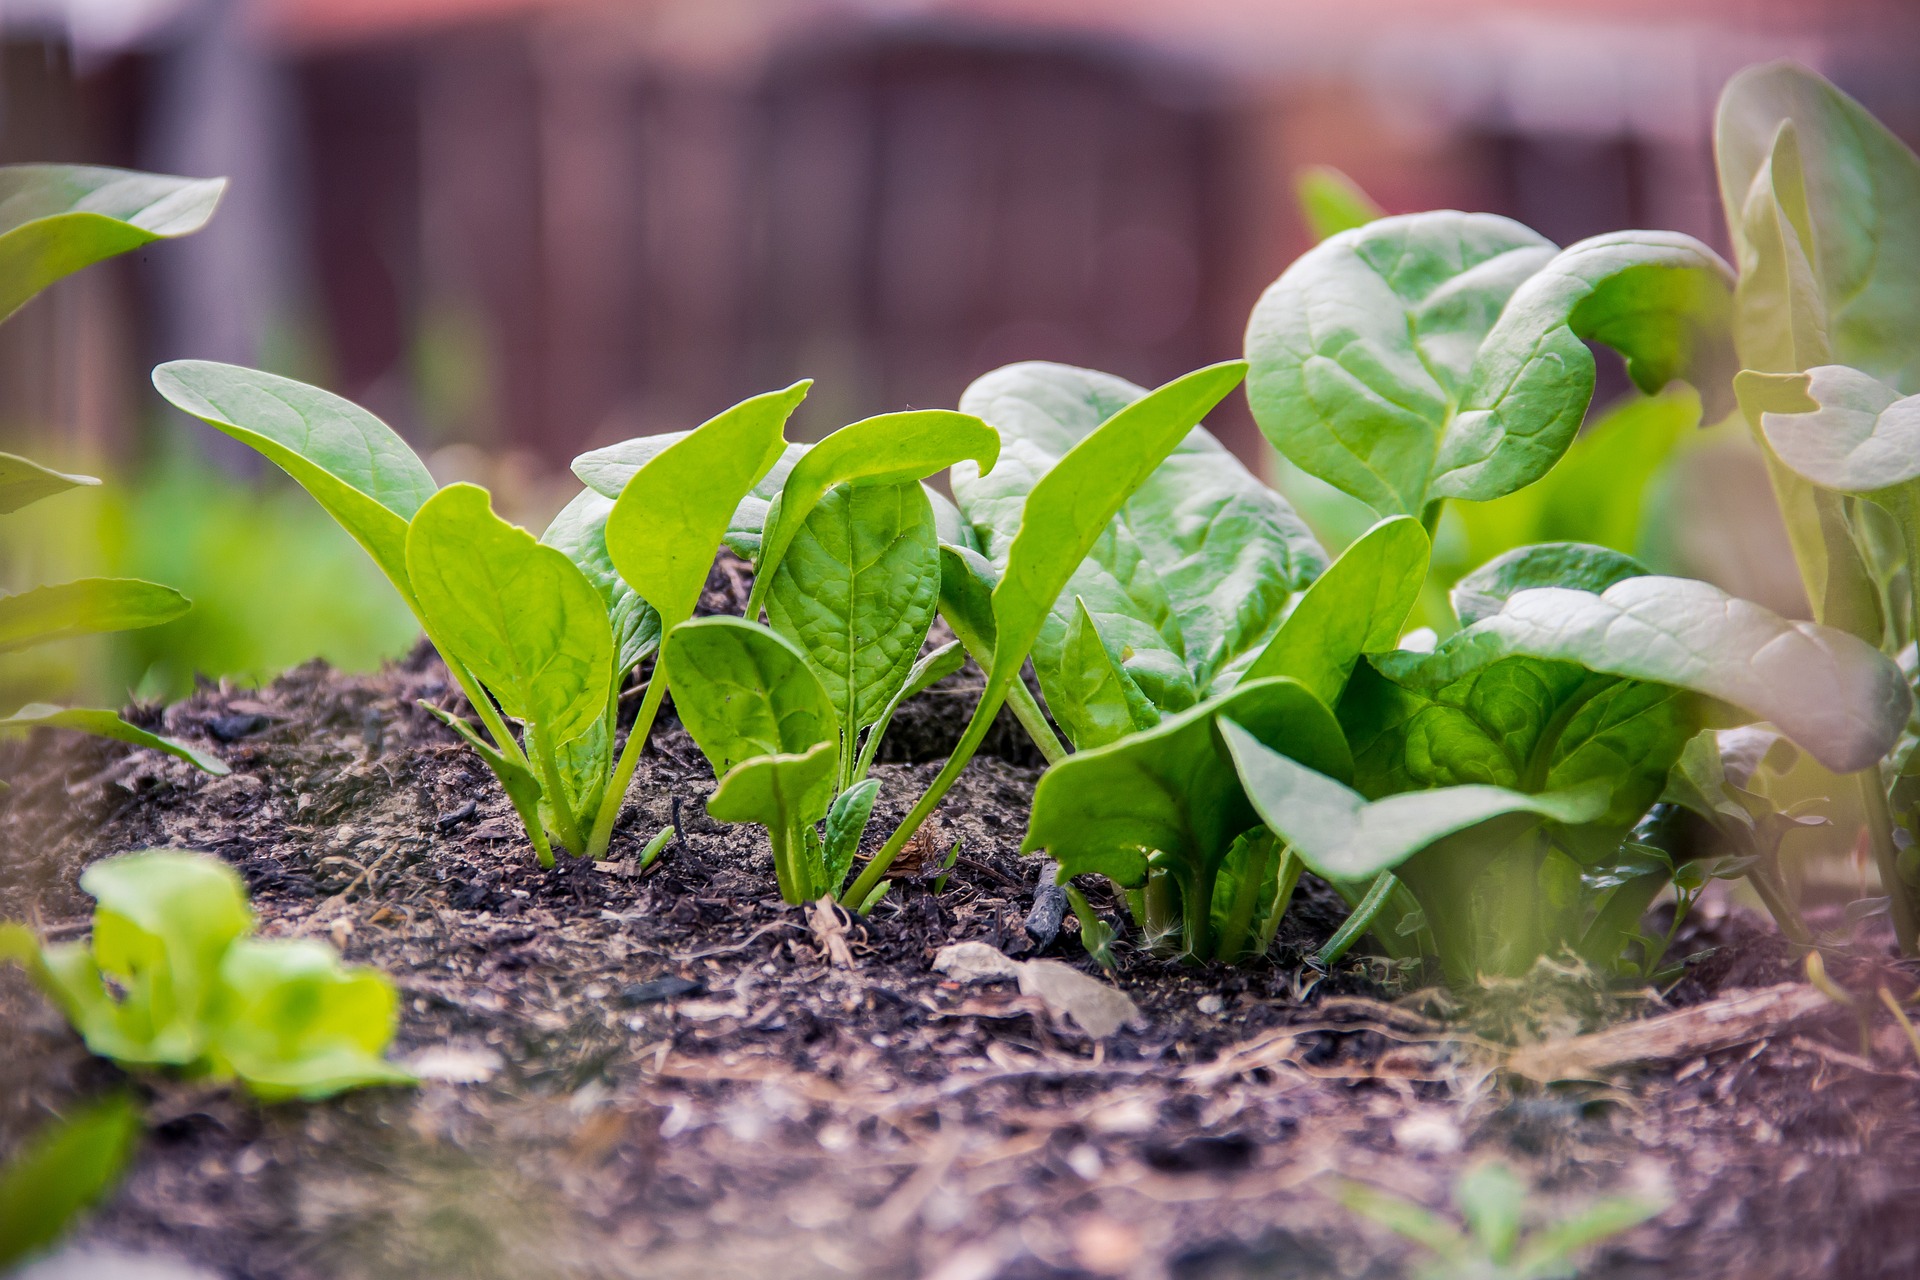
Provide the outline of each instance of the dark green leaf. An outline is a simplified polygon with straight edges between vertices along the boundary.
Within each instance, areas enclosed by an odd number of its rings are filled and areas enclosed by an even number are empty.
[[[82,1211],[104,1198],[118,1180],[140,1137],[141,1116],[127,1097],[119,1096],[81,1109],[48,1124],[33,1135],[0,1172],[0,1269],[8,1269],[55,1243]]]
[[[864,779],[835,798],[826,816],[826,831],[823,843],[825,865],[824,892],[837,894],[844,882],[869,821],[880,787],[877,779]]]
[[[1150,728],[1161,719],[1158,711],[1123,667],[1123,654],[1105,641],[1082,599],[1075,597],[1076,612],[1068,627],[1049,699],[1049,707],[1079,751],[1102,746],[1138,730]]]
[[[1557,586],[1598,594],[1622,579],[1645,575],[1650,571],[1629,556],[1605,547],[1573,542],[1557,542],[1523,546],[1491,560],[1457,582],[1450,596],[1461,625],[1468,626],[1496,614],[1515,592],[1536,587]]]

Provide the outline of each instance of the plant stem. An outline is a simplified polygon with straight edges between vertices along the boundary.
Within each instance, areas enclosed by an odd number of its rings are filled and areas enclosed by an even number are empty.
[[[1006,701],[1016,718],[1027,731],[1049,766],[1058,763],[1067,757],[1069,751],[1054,732],[1045,714],[1023,681],[1016,677],[1008,690]]]
[[[1869,768],[1856,774],[1866,815],[1869,838],[1878,872],[1890,901],[1890,915],[1902,954],[1908,956],[1920,955],[1920,939],[1912,891],[1901,876],[1898,864],[1898,850],[1892,839],[1892,820],[1878,768]]]
[[[1313,958],[1320,967],[1329,967],[1338,961],[1369,927],[1385,906],[1393,890],[1398,884],[1397,878],[1390,872],[1383,872],[1375,880],[1365,896],[1343,924]]]
[[[657,663],[629,736],[617,762],[611,784],[603,797],[587,845],[587,856],[597,861],[603,858],[610,842],[613,827],[667,688],[666,674]]]
[[[1197,962],[1204,962],[1214,957],[1211,921],[1213,891],[1216,883],[1213,877],[1207,876],[1181,882],[1186,957]]]
[[[857,908],[882,877],[908,841],[918,830],[952,785],[978,748],[1007,694],[1006,685],[991,678],[959,742],[932,783],[892,835],[840,899],[844,905]]]
[[[567,796],[564,783],[559,773],[556,756],[547,729],[536,722],[531,724],[529,734],[540,777],[559,830],[558,834],[562,843],[571,851],[581,847],[581,832]]]

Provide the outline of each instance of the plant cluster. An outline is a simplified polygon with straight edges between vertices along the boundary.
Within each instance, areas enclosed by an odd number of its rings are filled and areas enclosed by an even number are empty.
[[[0,925],[0,959],[18,960],[79,1031],[91,1051],[126,1066],[174,1068],[211,1079],[236,1079],[261,1099],[321,1098],[366,1085],[412,1083],[412,1076],[382,1058],[396,1026],[398,999],[392,984],[375,970],[343,966],[331,946],[312,939],[253,938],[253,917],[237,873],[210,855],[159,849],[107,859],[88,866],[79,883],[97,901],[90,940],[42,946],[23,925]]]
[[[1642,916],[1671,885],[1685,908],[1708,874],[1745,875],[1804,942],[1777,863],[1780,836],[1806,818],[1766,801],[1763,773],[1795,753],[1860,780],[1900,942],[1912,951],[1920,799],[1909,678],[1898,660],[1918,630],[1909,562],[1920,545],[1915,356],[1898,341],[1920,296],[1920,164],[1859,108],[1811,73],[1783,64],[1736,77],[1722,104],[1717,144],[1740,270],[1689,236],[1617,232],[1561,248],[1506,217],[1445,211],[1386,217],[1338,175],[1312,175],[1304,199],[1324,238],[1266,290],[1250,318],[1245,355],[1148,391],[1102,372],[1029,362],[985,374],[950,411],[884,414],[800,445],[783,432],[808,383],[751,398],[690,432],[628,441],[575,460],[584,490],[538,538],[500,518],[475,485],[437,486],[405,442],[367,411],[317,388],[234,366],[178,361],[154,372],[162,395],[279,464],[359,541],[417,616],[481,723],[431,708],[487,760],[540,856],[603,857],[640,754],[667,693],[716,775],[710,814],[767,828],[782,897],[872,908],[893,865],[1008,705],[1047,758],[1023,848],[1118,885],[1148,946],[1203,961],[1263,955],[1306,869],[1334,884],[1355,912],[1320,955],[1329,962],[1359,939],[1457,984],[1523,973],[1543,956],[1563,955],[1607,976],[1653,975],[1671,937],[1644,934]],[[1436,597],[1432,538],[1449,506],[1500,513],[1510,531],[1551,529],[1550,504],[1637,452],[1663,458],[1688,420],[1734,412],[1734,391],[1771,463],[1817,617],[1795,622],[1703,582],[1656,574],[1619,548],[1566,539],[1506,546]],[[868,771],[895,709],[971,655],[985,688],[954,752],[857,876],[851,874],[880,786]],[[1289,464],[1367,508],[1376,521],[1338,555],[1199,424],[1244,377],[1256,422]],[[1699,399],[1669,394],[1618,413],[1581,440],[1603,345],[1647,396],[1685,380]],[[692,616],[720,545],[753,562],[744,617]],[[1689,810],[1740,846],[1733,861],[1699,866],[1679,826]],[[1637,518],[1638,489],[1596,518],[1609,529]],[[623,690],[654,659],[623,740]],[[959,643],[922,654],[936,614]],[[1087,938],[1111,943],[1075,893]],[[925,483],[950,468],[952,504]]]
[[[24,165],[0,167],[0,321],[4,321],[49,284],[88,265],[161,239],[194,233],[207,223],[226,185],[223,179],[193,180],[98,167]],[[139,579],[94,577],[46,585],[15,593],[0,593],[0,655],[83,636],[157,626],[183,615],[191,603],[172,588]],[[229,772],[223,763],[182,743],[144,730],[109,710],[61,707],[35,700],[0,718],[0,734],[51,728],[89,733],[164,752],[217,775]],[[99,484],[96,478],[59,472],[12,453],[0,453],[0,517],[73,488]]]

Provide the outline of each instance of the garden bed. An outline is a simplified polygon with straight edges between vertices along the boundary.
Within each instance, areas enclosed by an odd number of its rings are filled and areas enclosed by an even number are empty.
[[[938,895],[925,880],[899,882],[870,920],[815,922],[776,897],[764,833],[704,817],[713,775],[677,724],[656,732],[607,863],[542,872],[485,767],[414,702],[458,697],[425,650],[375,677],[346,677],[312,664],[257,692],[209,688],[160,715],[170,733],[213,746],[234,768],[225,779],[102,741],[76,740],[9,762],[16,787],[0,810],[0,915],[74,937],[91,906],[74,881],[87,862],[136,848],[172,845],[216,852],[245,875],[266,934],[325,936],[395,978],[404,999],[397,1053],[447,1079],[314,1105],[258,1106],[224,1090],[163,1081],[148,1098],[150,1134],[123,1189],[81,1238],[178,1254],[229,1276],[1068,1277],[1398,1276],[1413,1254],[1321,1193],[1331,1171],[1443,1205],[1457,1170],[1495,1153],[1535,1180],[1544,1218],[1620,1189],[1671,1194],[1669,1211],[1609,1244],[1590,1275],[1703,1277],[1910,1276],[1920,1267],[1920,1238],[1901,1223],[1920,1183],[1920,1073],[1899,1040],[1863,1048],[1845,1016],[1801,1022],[1708,1056],[1686,1056],[1602,1083],[1541,1089],[1504,1083],[1486,1057],[1357,965],[1321,978],[1302,959],[1338,923],[1332,894],[1307,894],[1267,963],[1201,972],[1124,948],[1118,982],[1140,1005],[1141,1019],[1098,1044],[1007,983],[959,984],[930,969],[940,946],[971,939],[1032,956],[1025,928],[1039,866],[1017,852],[1037,769],[1016,731],[996,735],[939,813],[965,851]],[[117,1081],[15,969],[0,975],[0,1142],[8,1151],[55,1110]],[[1714,948],[1666,998],[1683,1006],[1793,978],[1794,966],[1768,926],[1737,911],[1708,909],[1681,937],[1680,954]],[[912,703],[893,750],[933,761],[962,723],[979,676],[971,668]],[[936,767],[909,759],[882,764],[882,810],[895,818]],[[685,835],[642,875],[632,859],[678,804]],[[1045,954],[1096,973],[1069,930]],[[830,957],[841,925],[852,965]]]

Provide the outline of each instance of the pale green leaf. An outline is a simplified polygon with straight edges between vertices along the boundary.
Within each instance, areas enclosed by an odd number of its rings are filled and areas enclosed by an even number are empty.
[[[210,774],[224,776],[230,772],[229,767],[217,757],[176,740],[152,733],[128,723],[113,711],[93,708],[62,708],[45,704],[26,704],[0,721],[0,733],[45,728],[68,730],[124,742],[179,758]]]
[[[1310,233],[1317,242],[1342,232],[1363,226],[1384,216],[1385,212],[1353,179],[1339,169],[1324,165],[1302,167],[1295,175],[1294,184],[1295,197]]]
[[[76,487],[97,486],[100,482],[97,478],[54,471],[30,460],[10,453],[0,452],[0,515],[6,515],[42,499]]]
[[[0,1170],[0,1271],[5,1271],[56,1242],[83,1210],[102,1199],[119,1179],[138,1142],[141,1131],[141,1117],[128,1097],[118,1096],[71,1112],[41,1127]]]
[[[4,319],[50,283],[101,260],[136,249],[157,239],[187,235],[205,226],[226,186],[226,179],[190,179],[104,167],[31,164],[0,167],[0,319]]]
[[[767,628],[729,616],[710,616],[681,624],[670,632],[664,648],[663,661],[680,719],[712,765],[716,777],[723,777],[739,763],[758,756],[804,754],[823,742],[838,748],[841,728],[827,691],[797,646]]]
[[[606,519],[613,509],[614,501],[589,488],[575,497],[554,519],[540,537],[542,542],[562,552],[587,576],[606,604],[615,639],[615,670],[619,675],[629,671],[657,649],[660,641],[660,617],[615,571],[605,540]]]
[[[158,626],[184,615],[191,605],[185,596],[171,588],[137,579],[90,578],[39,587],[14,595],[0,595],[0,653],[85,635]]]
[[[382,1058],[397,1025],[398,995],[391,982],[374,969],[344,966],[332,948],[315,939],[239,939],[228,948],[220,964],[222,995],[210,1053],[215,1072],[236,1074],[251,1093],[265,1100],[326,1098],[349,1089],[380,1084],[412,1084],[415,1077]]]
[[[1075,597],[1076,613],[1069,625],[1049,695],[1049,707],[1079,751],[1108,744],[1135,731],[1152,727],[1161,718],[1158,711],[1123,667],[1122,655],[1105,641],[1082,599]]]
[[[613,638],[604,601],[580,569],[562,553],[493,514],[486,490],[463,482],[438,491],[414,516],[407,538],[407,568],[423,615],[437,636],[492,691],[508,714],[529,723],[555,747],[584,735],[607,711],[612,676]]]
[[[794,465],[813,447],[803,443],[788,443],[767,473],[749,489],[734,509],[721,542],[742,559],[757,560],[766,519]],[[687,438],[692,432],[682,431],[635,438],[578,456],[573,463],[573,472],[589,488],[607,498],[617,500],[627,481],[658,454]]]
[[[1800,374],[1771,380],[1781,385],[1781,399],[1789,399],[1796,390],[1808,402],[1810,412],[1763,412],[1761,422],[1768,442],[1782,462],[1807,479],[1827,489],[1864,496],[1879,495],[1920,480],[1920,395],[1907,396],[1868,374],[1840,365],[1821,365]]]

